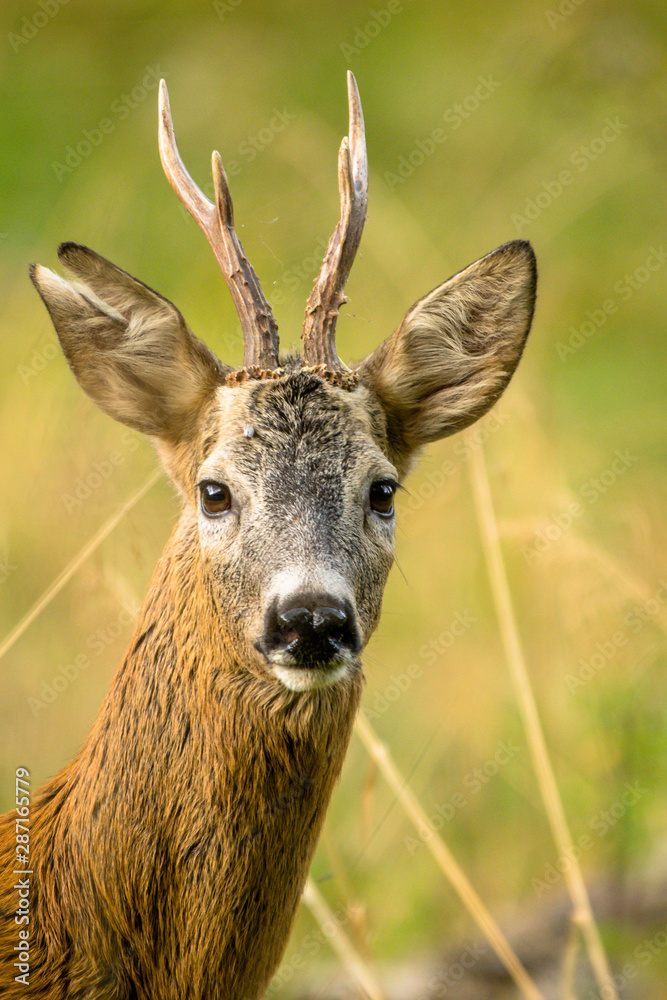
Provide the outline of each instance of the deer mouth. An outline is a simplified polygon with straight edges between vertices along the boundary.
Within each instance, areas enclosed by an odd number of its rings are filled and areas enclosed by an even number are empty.
[[[271,671],[284,687],[293,692],[301,692],[329,687],[341,681],[350,673],[351,663],[344,663],[336,666],[316,667],[296,667],[271,663]]]

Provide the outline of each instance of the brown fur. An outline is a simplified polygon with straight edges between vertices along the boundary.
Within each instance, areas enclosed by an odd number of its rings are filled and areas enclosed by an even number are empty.
[[[31,854],[34,873],[31,906],[31,988],[14,983],[13,954],[4,946],[0,974],[4,996],[120,998],[259,997],[280,958],[308,870],[332,787],[339,773],[360,692],[359,672],[342,685],[296,695],[248,677],[237,660],[211,597],[190,530],[178,526],[158,566],[150,594],[121,667],[91,733],[76,760],[43,789],[31,823]],[[3,874],[13,867],[13,819],[11,814],[2,819]],[[2,896],[3,908],[13,908],[5,875]]]
[[[337,682],[303,691],[288,690],[255,646],[274,579],[296,572],[340,580],[348,589],[364,645],[379,619],[382,592],[393,557],[393,519],[379,519],[368,506],[370,483],[405,474],[416,448],[474,421],[497,399],[517,365],[532,316],[535,280],[534,259],[528,245],[516,241],[475,263],[414,305],[395,334],[357,368],[360,386],[340,386],[287,358],[279,378],[225,383],[230,370],[191,334],[177,309],[155,293],[87,249],[65,244],[60,255],[84,286],[73,286],[38,266],[32,276],[53,320],[68,360],[83,389],[110,415],[151,435],[183,497],[183,512],[158,566],[127,653],[80,755],[41,791],[31,813],[30,986],[14,981],[17,940],[13,812],[0,819],[0,988],[3,996],[69,1000],[259,999],[278,965],[347,745],[362,686],[361,664],[351,661]],[[197,483],[203,475],[229,484],[237,506],[231,516],[209,523],[199,511]]]

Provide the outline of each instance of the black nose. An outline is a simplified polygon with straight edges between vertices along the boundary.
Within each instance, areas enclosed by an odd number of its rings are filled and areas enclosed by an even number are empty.
[[[264,632],[258,647],[271,662],[303,667],[324,666],[343,662],[358,654],[361,644],[353,610],[350,604],[330,595],[301,593],[282,600],[276,600],[269,608],[265,617]]]

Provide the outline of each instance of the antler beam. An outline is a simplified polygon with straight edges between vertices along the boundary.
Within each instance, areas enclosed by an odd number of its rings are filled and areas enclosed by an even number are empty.
[[[219,263],[237,309],[244,337],[244,364],[246,368],[274,369],[278,367],[278,328],[270,307],[262,292],[257,275],[246,257],[234,227],[233,206],[227,178],[218,151],[212,153],[212,167],[215,195],[215,205],[210,202],[190,176],[181,159],[175,139],[166,83],[161,79],[159,99],[159,149],[163,169],[174,191],[203,231]]]
[[[361,239],[368,204],[368,170],[363,115],[357,85],[353,74],[348,71],[349,135],[342,140],[338,161],[338,172],[341,207],[341,218],[329,242],[322,266],[307,303],[302,336],[305,361],[313,365],[323,364],[330,370],[345,370],[346,366],[338,359],[335,343],[335,328],[340,306],[346,302],[344,288]]]

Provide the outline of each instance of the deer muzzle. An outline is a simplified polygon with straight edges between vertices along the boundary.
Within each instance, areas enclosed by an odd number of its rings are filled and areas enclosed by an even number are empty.
[[[361,639],[354,609],[349,600],[328,593],[301,592],[295,594],[273,597],[265,615],[263,633],[256,645],[270,664],[298,671],[339,674],[336,668],[352,663],[361,651]],[[332,676],[327,684],[337,678]]]

